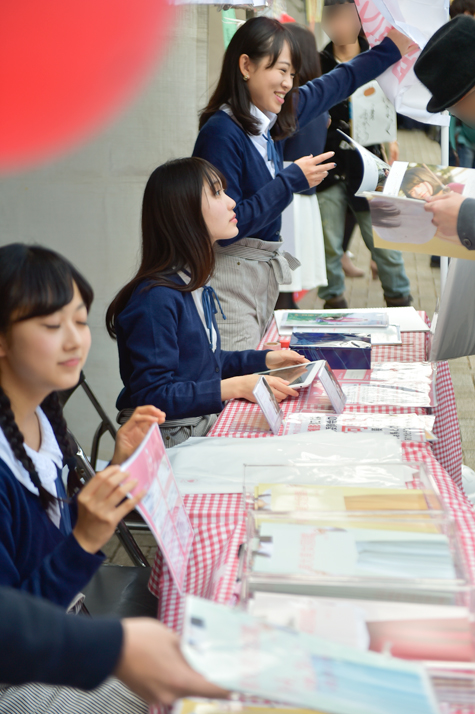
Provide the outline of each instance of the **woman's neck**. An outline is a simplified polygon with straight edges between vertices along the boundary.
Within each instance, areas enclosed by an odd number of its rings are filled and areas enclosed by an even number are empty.
[[[349,61],[355,57],[359,54],[361,50],[358,38],[355,43],[344,45],[339,45],[333,44],[333,53],[335,58],[341,62],[345,62]]]

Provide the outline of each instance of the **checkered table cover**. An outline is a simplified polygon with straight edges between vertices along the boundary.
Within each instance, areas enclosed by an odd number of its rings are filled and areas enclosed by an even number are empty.
[[[185,495],[184,500],[195,535],[192,552],[184,585],[184,592],[224,603],[232,601],[238,564],[238,548],[245,538],[245,514],[242,494]],[[405,441],[402,445],[404,461],[424,461],[436,481],[443,499],[456,521],[469,573],[475,577],[475,512],[461,490],[461,471],[462,455],[454,393],[448,363],[438,363],[437,376],[437,393],[438,405],[435,411],[436,419],[434,429],[439,441],[432,448],[425,444]],[[149,584],[151,592],[159,598],[159,619],[171,628],[180,631],[183,623],[184,600],[175,587],[169,570],[158,549]],[[373,361],[424,361],[426,357],[426,345],[427,333],[402,333],[403,346],[373,347]],[[226,406],[209,436],[230,436],[238,422],[252,424],[253,419],[259,420],[258,406],[239,400],[233,400]],[[282,405],[285,416],[299,409],[299,398],[286,400]],[[414,411],[405,408],[365,407],[363,411],[380,413]],[[249,438],[269,436],[266,432],[241,431],[232,435]],[[277,338],[277,330],[273,324],[260,345]],[[475,706],[472,710],[463,709],[465,714],[475,714]],[[361,407],[349,407],[348,410],[361,411]],[[450,707],[451,714],[463,711]],[[417,413],[425,413],[424,409],[418,409]],[[152,714],[160,710],[152,707]]]

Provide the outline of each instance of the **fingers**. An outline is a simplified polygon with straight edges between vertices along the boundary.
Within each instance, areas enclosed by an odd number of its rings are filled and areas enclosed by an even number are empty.
[[[312,162],[316,165],[318,165],[326,161],[331,158],[335,155],[335,152],[331,151],[313,157]],[[336,164],[330,164],[329,165],[333,166]]]
[[[441,193],[434,196],[431,196],[426,199],[426,204],[427,204],[435,203],[441,201],[447,200],[447,199],[451,198],[452,193]],[[426,205],[424,210],[431,210]]]
[[[280,402],[288,396],[299,397],[298,391],[297,391],[290,387],[288,382],[277,377],[267,378],[269,385],[278,399],[280,394]]]
[[[146,490],[142,490],[139,494],[131,498],[127,499],[116,508],[114,514],[115,519],[117,524],[118,523],[133,510],[143,499],[147,492]]]
[[[103,501],[112,500],[115,506],[121,502],[126,495],[136,487],[137,483],[136,479],[127,480],[129,475],[121,471],[119,467],[115,466],[110,466],[103,471],[98,473],[82,491],[83,501],[85,496],[96,501]],[[95,487],[86,492],[87,486]]]

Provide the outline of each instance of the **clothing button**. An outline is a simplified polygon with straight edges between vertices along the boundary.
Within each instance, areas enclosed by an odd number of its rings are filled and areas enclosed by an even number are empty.
[[[237,265],[239,266],[241,264],[238,260]]]
[[[472,244],[470,240],[467,238],[462,241],[463,245],[467,248],[471,248]]]
[[[220,369],[219,371],[219,367],[216,367],[215,369],[216,373],[219,373]]]

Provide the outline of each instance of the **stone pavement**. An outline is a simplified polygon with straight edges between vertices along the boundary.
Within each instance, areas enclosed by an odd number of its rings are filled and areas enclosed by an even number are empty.
[[[464,463],[475,469],[475,356],[450,361],[450,367],[454,386],[462,440]],[[423,310],[431,317],[434,311],[440,288],[440,278],[439,269],[429,268],[429,256],[405,253],[404,257],[406,269],[411,285],[415,309]],[[383,294],[379,280],[372,280],[369,266],[370,256],[357,228],[350,247],[354,255],[354,263],[366,271],[366,277],[346,280],[346,294],[350,307],[376,307],[384,305]],[[440,149],[439,144],[429,139],[424,132],[400,130],[398,134],[400,149],[400,159],[436,164],[440,164]],[[123,565],[130,564],[127,556],[115,536],[104,549],[112,562]],[[135,537],[151,564],[156,550],[155,541],[150,534],[141,534]],[[317,298],[315,291],[310,291],[298,305],[304,308],[322,307],[323,302]]]

